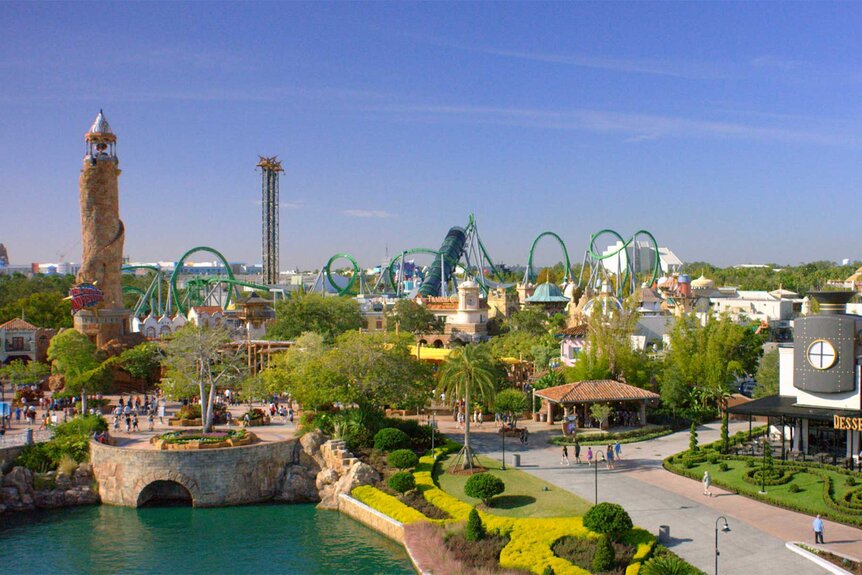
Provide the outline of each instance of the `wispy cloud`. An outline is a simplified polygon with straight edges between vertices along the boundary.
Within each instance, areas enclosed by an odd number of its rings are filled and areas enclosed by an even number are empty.
[[[382,210],[351,209],[350,209],[342,210],[342,214],[352,217],[359,218],[370,218],[389,219],[394,218],[397,216],[390,212]]]
[[[553,53],[511,48],[474,45],[444,38],[422,34],[411,34],[406,34],[411,40],[445,48],[506,58],[571,66],[625,73],[631,73],[693,79],[723,79],[731,76],[732,67],[721,63],[680,60],[651,59],[580,53]]]
[[[798,60],[784,59],[769,55],[761,55],[751,60],[750,65],[755,68],[759,68],[768,69],[768,68],[777,69],[783,71],[792,71],[797,70],[805,66],[805,62]]]
[[[859,138],[849,132],[823,131],[751,124],[729,121],[587,109],[576,109],[565,111],[551,111],[528,108],[508,108],[504,107],[417,105],[413,106],[392,106],[372,108],[366,110],[402,114],[407,121],[456,122],[475,124],[502,125],[542,129],[585,131],[603,134],[620,134],[630,141],[675,137],[680,138],[722,138],[825,145],[859,145]]]

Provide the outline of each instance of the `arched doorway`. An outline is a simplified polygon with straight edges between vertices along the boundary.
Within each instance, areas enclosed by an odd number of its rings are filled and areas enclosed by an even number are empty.
[[[157,480],[150,483],[140,491],[137,501],[137,507],[168,506],[193,506],[193,499],[191,493],[185,486],[177,482],[169,480]]]

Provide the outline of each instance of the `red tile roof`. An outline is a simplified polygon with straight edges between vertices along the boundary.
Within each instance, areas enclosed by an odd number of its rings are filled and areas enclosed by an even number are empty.
[[[554,403],[582,403],[616,401],[626,401],[656,399],[660,398],[658,394],[614,380],[589,380],[566,384],[536,391],[535,394]]]
[[[218,306],[193,306],[193,310],[199,315],[205,314],[211,316],[217,314],[215,313],[223,314],[224,310]]]
[[[558,331],[557,333],[558,335],[579,336],[585,336],[588,332],[589,328],[587,324],[582,324],[580,325],[566,328]]]
[[[39,329],[38,327],[31,324],[20,318],[15,318],[0,325],[0,329],[4,329],[9,331],[13,330],[26,331],[34,331]]]

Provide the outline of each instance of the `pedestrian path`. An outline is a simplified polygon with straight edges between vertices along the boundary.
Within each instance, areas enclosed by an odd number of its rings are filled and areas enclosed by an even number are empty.
[[[665,471],[660,462],[667,456],[687,448],[689,433],[683,432],[646,442],[623,445],[623,459],[614,470],[608,470],[601,463],[598,470],[587,465],[560,466],[561,448],[547,444],[547,437],[552,434],[547,425],[531,424],[532,434],[528,445],[522,445],[516,440],[506,441],[507,463],[511,464],[510,452],[521,455],[521,469],[590,501],[612,501],[626,508],[635,523],[657,534],[660,525],[670,527],[670,548],[695,566],[709,573],[715,570],[715,524],[720,515],[726,516],[731,527],[731,533],[719,533],[720,572],[750,575],[774,575],[778,573],[814,575],[825,571],[787,550],[783,545],[790,540],[813,540],[810,528],[812,518],[715,489],[716,497],[704,497],[700,483]],[[827,522],[825,530],[828,547],[853,556],[862,556],[862,530]],[[471,435],[471,442],[483,455],[501,459],[501,438],[493,429],[484,428]],[[698,429],[702,444],[719,439],[719,426],[715,424]],[[446,421],[440,428],[457,440],[460,431]],[[731,433],[747,428],[747,423],[732,425]],[[571,447],[570,459],[574,459]]]

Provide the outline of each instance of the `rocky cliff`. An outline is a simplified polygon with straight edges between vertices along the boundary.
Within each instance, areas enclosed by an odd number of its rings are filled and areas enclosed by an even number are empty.
[[[99,494],[93,489],[94,479],[90,465],[81,465],[71,474],[59,472],[35,473],[24,467],[15,467],[8,473],[0,476],[0,513],[7,511],[26,511],[36,509],[47,509],[100,503]]]

